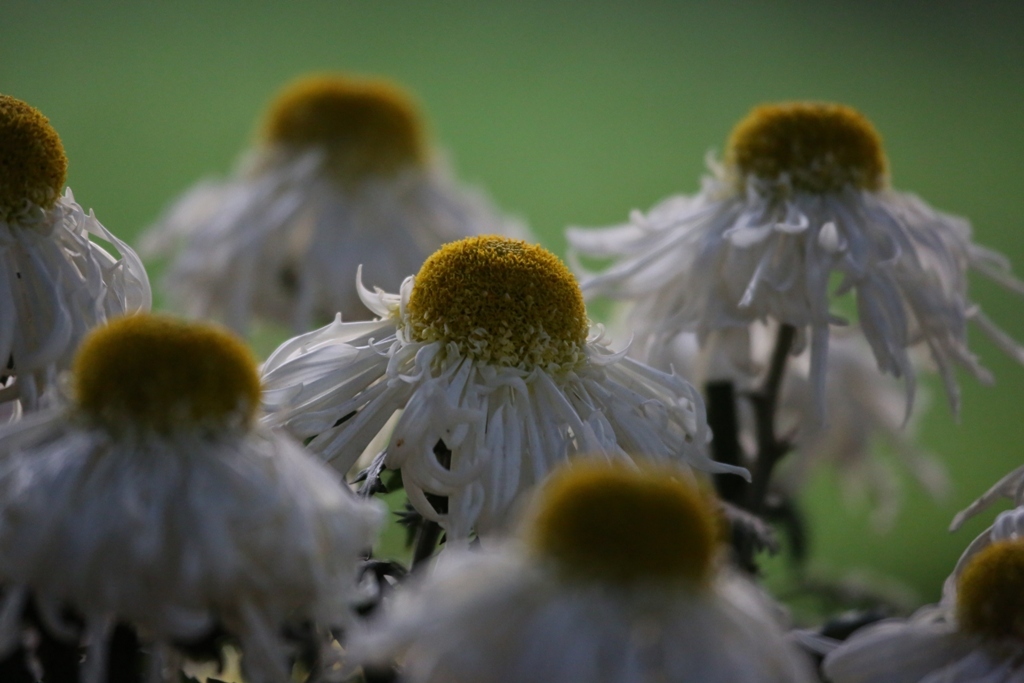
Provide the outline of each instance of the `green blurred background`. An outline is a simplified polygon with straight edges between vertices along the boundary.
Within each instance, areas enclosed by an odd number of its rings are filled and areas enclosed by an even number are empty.
[[[255,120],[273,92],[290,79],[311,70],[344,70],[391,77],[412,89],[423,104],[436,137],[450,153],[462,178],[485,187],[501,206],[526,218],[550,248],[563,253],[565,225],[610,225],[674,192],[696,190],[707,150],[720,150],[732,125],[758,102],[794,99],[835,100],[855,106],[871,118],[886,139],[895,187],[915,191],[939,208],[972,218],[978,241],[1008,254],[1024,273],[1024,193],[1021,170],[1024,148],[1024,3],[741,1],[710,3],[652,2],[289,2],[68,3],[4,0],[0,4],[0,90],[41,108],[63,137],[70,160],[69,183],[79,201],[116,233],[131,240],[173,197],[201,177],[226,173],[251,138]],[[936,506],[908,481],[906,504],[895,527],[883,536],[872,530],[865,508],[844,509],[834,479],[822,473],[807,494],[815,569],[834,576],[860,569],[902,580],[931,602],[961,550],[993,516],[988,514],[952,537],[945,531],[952,514],[1022,460],[1024,371],[975,333],[971,345],[998,377],[996,387],[982,387],[965,375],[963,416],[957,425],[937,391],[921,425],[921,442],[948,464],[956,488],[950,501]],[[977,279],[972,295],[1018,339],[1024,339],[1021,301]]]

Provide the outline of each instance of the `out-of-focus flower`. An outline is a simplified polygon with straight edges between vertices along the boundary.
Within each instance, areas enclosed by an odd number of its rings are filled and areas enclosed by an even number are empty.
[[[966,346],[967,321],[974,320],[1003,350],[1024,363],[1024,349],[991,322],[967,296],[966,270],[973,268],[1015,293],[1024,294],[1024,284],[1012,276],[1006,258],[971,242],[970,227],[966,220],[936,211],[915,196],[891,190],[880,136],[864,117],[848,107],[833,104],[795,103],[758,107],[734,129],[723,166],[710,162],[711,172],[698,195],[671,197],[644,214],[636,211],[627,225],[605,230],[569,229],[570,254],[614,259],[607,271],[583,280],[584,291],[633,301],[632,318],[641,354],[656,353],[682,330],[696,331],[703,346],[714,334],[741,335],[753,321],[773,320],[797,328],[799,349],[809,335],[812,385],[820,410],[823,406],[830,326],[845,322],[829,310],[833,297],[855,291],[858,322],[881,370],[906,379],[908,413],[913,402],[914,372],[907,350],[918,343],[926,345],[939,368],[954,412],[960,408],[954,369],[959,364],[984,381],[990,378]],[[829,288],[834,278],[840,280],[832,295]]]
[[[217,328],[148,315],[124,316],[86,337],[73,368],[74,398],[70,405],[37,412],[0,432],[0,580],[5,584],[0,641],[8,645],[20,641],[18,617],[26,600],[34,598],[37,610],[54,633],[68,632],[60,611],[68,605],[85,620],[84,642],[89,646],[86,681],[103,681],[108,638],[115,621],[131,623],[143,641],[155,642],[155,658],[171,643],[192,642],[222,628],[240,640],[246,674],[253,683],[286,680],[289,649],[281,635],[285,626],[312,622],[322,627],[344,626],[356,591],[356,563],[373,541],[383,515],[378,507],[347,492],[334,472],[303,451],[298,442],[258,426],[259,380],[255,363],[242,343]]]
[[[254,315],[304,332],[341,312],[347,321],[368,318],[353,285],[357,266],[365,265],[375,285],[393,290],[444,242],[472,234],[525,232],[518,223],[500,215],[482,194],[458,184],[428,142],[419,110],[406,93],[388,82],[337,75],[303,77],[285,88],[271,105],[258,142],[227,181],[203,181],[177,201],[143,238],[143,254],[174,256],[164,285],[173,303],[192,316],[217,317],[237,331],[244,331]]]
[[[844,333],[831,338],[827,364],[824,402],[828,423],[820,424],[810,377],[810,358],[806,350],[790,361],[777,406],[775,424],[780,434],[791,435],[793,448],[773,478],[773,487],[790,495],[797,495],[814,471],[823,466],[835,471],[845,496],[852,502],[867,497],[872,503],[872,519],[879,528],[886,528],[894,519],[901,503],[900,477],[893,465],[902,466],[934,499],[943,500],[951,488],[943,465],[914,442],[916,415],[904,421],[904,396],[896,379],[878,376],[871,353],[861,338]],[[698,383],[727,381],[733,384],[738,395],[739,441],[749,455],[756,452],[756,416],[743,395],[756,390],[772,353],[773,326],[754,324],[750,329],[741,355],[747,362],[737,364],[736,354],[720,345],[701,349],[694,333],[681,333],[651,360],[656,369],[674,369]]]
[[[780,432],[793,434],[794,450],[782,466],[773,484],[794,495],[803,488],[812,471],[821,466],[834,470],[847,497],[852,501],[867,496],[871,500],[872,520],[882,529],[892,524],[900,505],[900,476],[894,468],[897,464],[907,472],[935,499],[942,500],[949,494],[950,486],[944,466],[914,442],[915,427],[904,420],[904,396],[896,380],[877,376],[871,353],[858,337],[841,337],[832,339],[826,368],[825,409],[829,420],[823,426],[815,418],[818,413],[811,380],[808,354],[802,354],[793,365],[784,382],[776,420]],[[751,423],[745,431],[749,442],[753,443],[754,428]]]
[[[284,343],[263,365],[264,399],[269,425],[282,426],[301,439],[313,437],[307,446],[346,472],[396,411],[403,411],[382,456],[385,467],[399,469],[410,501],[423,516],[444,526],[451,541],[501,528],[519,496],[567,458],[579,454],[626,460],[631,452],[712,472],[747,471],[713,462],[705,450],[710,436],[700,394],[682,378],[653,369],[608,348],[600,330],[591,330],[577,280],[555,256],[541,247],[502,237],[482,236],[448,244],[429,258],[416,276],[406,279],[398,295],[359,288],[365,304],[382,318],[372,322],[334,324]],[[429,503],[425,493],[448,497],[448,513],[442,513]]]
[[[708,683],[741,681],[797,683],[812,680],[800,655],[786,641],[761,592],[718,562],[720,530],[715,505],[679,472],[668,469],[587,463],[571,464],[540,489],[536,507],[520,541],[510,540],[484,551],[443,556],[421,583],[404,588],[388,613],[352,646],[369,662],[397,656],[404,680],[414,683],[628,683],[701,681]]]
[[[978,681],[1005,683],[1020,681],[1024,675],[1024,540],[1018,536],[994,542],[972,555],[956,578],[954,587],[938,605],[924,608],[908,620],[896,619],[884,621],[857,632],[847,641],[827,656],[824,662],[824,674],[833,683],[970,683]]]
[[[8,95],[0,95],[0,423],[17,419],[22,410],[36,410],[44,394],[54,387],[57,374],[69,367],[78,344],[90,329],[114,316],[150,308],[151,294],[146,272],[135,253],[100,224],[91,211],[86,215],[68,188],[62,196],[68,163],[60,138],[45,116],[29,105]],[[117,259],[89,239],[90,234],[114,245],[121,256]]]

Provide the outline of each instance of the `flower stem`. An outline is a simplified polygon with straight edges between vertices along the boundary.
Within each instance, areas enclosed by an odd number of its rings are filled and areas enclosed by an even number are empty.
[[[432,556],[441,536],[442,529],[438,523],[423,517],[418,530],[412,563],[410,569],[414,570]],[[441,466],[447,469],[451,467],[452,452],[444,441],[439,439],[433,449],[434,455]],[[437,513],[444,514],[448,512],[448,497],[427,493],[426,497]]]
[[[441,528],[438,523],[427,519],[423,519],[417,534],[415,547],[410,570],[414,570],[432,557],[441,534]]]
[[[740,466],[744,464],[743,452],[739,439],[740,428],[737,414],[736,395],[733,382],[728,380],[709,381],[705,386],[708,422],[714,437],[710,444],[713,458],[718,462],[730,465]],[[732,473],[721,473],[714,476],[715,487],[720,497],[725,501],[734,505],[741,506],[745,504],[747,485],[743,479]]]
[[[758,450],[746,501],[746,509],[758,515],[763,513],[771,477],[776,464],[792,449],[788,440],[779,438],[775,430],[775,417],[779,395],[789,354],[796,336],[796,329],[792,325],[784,324],[779,328],[767,375],[761,388],[748,396],[755,412],[755,426]]]

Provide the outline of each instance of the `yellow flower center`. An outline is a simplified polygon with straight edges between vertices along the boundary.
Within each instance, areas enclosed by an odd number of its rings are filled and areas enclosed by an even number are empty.
[[[1016,539],[995,542],[978,553],[972,558],[958,580],[957,591],[956,613],[961,629],[967,632],[993,638],[1012,637],[1024,642],[1024,540]]]
[[[0,220],[24,210],[26,201],[43,208],[51,208],[59,197],[66,178],[67,160],[60,138],[45,116],[35,108],[15,98],[0,94]]]
[[[880,136],[868,120],[852,108],[837,104],[815,103],[788,103],[756,107],[732,132],[727,153],[727,163],[739,172],[738,183],[742,186],[749,177],[754,177],[778,190],[790,189],[815,193],[829,193],[848,187],[878,191],[884,184],[887,164]]]
[[[410,166],[422,166],[428,156],[425,135],[417,107],[405,92],[385,81],[361,80],[340,76],[314,76],[298,80],[284,89],[271,106],[264,128],[264,137],[271,142],[302,150],[317,148],[326,151],[328,168],[343,182],[351,182],[371,176],[387,176]]]
[[[538,553],[555,561],[567,577],[627,584],[648,581],[704,584],[709,580],[720,535],[719,519],[711,499],[692,485],[678,478],[679,474],[665,468],[645,467],[637,470],[621,465],[582,463],[578,461],[552,477],[542,490],[529,538]]]
[[[119,318],[89,334],[78,351],[74,365],[74,390],[78,406],[87,417],[114,431],[135,427],[166,434],[184,427],[201,427],[215,429],[250,424],[260,401],[260,387],[256,364],[247,347],[230,333],[208,324],[190,323],[163,316],[141,314]]]
[[[573,366],[580,361],[588,330],[588,322],[581,292],[574,276],[558,258],[543,248],[518,240],[495,236],[478,236],[447,244],[428,258],[416,276],[407,308],[407,322],[411,338],[417,341],[455,343],[461,354],[490,364],[529,370],[539,367],[552,371]]]

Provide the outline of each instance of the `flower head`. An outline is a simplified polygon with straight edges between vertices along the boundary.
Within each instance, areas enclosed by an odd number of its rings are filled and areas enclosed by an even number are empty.
[[[705,449],[709,434],[699,393],[680,377],[655,370],[608,350],[599,333],[587,335],[586,313],[574,278],[554,256],[539,247],[506,238],[485,235],[447,245],[427,260],[417,277],[405,280],[400,296],[360,289],[366,305],[382,317],[373,323],[336,323],[283,344],[263,365],[264,399],[270,425],[283,426],[301,439],[313,437],[308,446],[346,472],[398,409],[403,410],[379,463],[402,472],[402,483],[419,513],[446,526],[449,539],[458,540],[503,528],[516,501],[558,464],[573,455],[629,460],[628,452],[641,452],[656,460],[712,471],[747,471],[712,462]],[[448,497],[448,512],[439,511],[428,501],[426,494]]]
[[[262,429],[255,421],[259,387],[256,365],[241,342],[221,329],[156,316],[125,316],[92,333],[84,342],[74,364],[72,403],[0,430],[0,580],[6,584],[4,614],[32,595],[43,614],[56,614],[62,604],[81,614],[87,624],[84,637],[92,642],[87,664],[100,673],[109,629],[116,620],[127,623],[160,651],[175,643],[196,641],[221,628],[240,641],[247,676],[254,681],[284,680],[289,646],[280,635],[287,626],[308,622],[323,627],[346,626],[356,590],[356,562],[373,541],[382,512],[372,503],[357,500],[334,475],[289,438]],[[0,641],[18,637],[16,620],[3,623]]]
[[[700,586],[710,581],[721,533],[717,509],[705,494],[670,470],[649,469],[639,475],[634,469],[596,464],[584,464],[564,469],[547,482],[530,527],[529,541],[537,553],[551,560],[570,578],[628,584],[650,581]]]
[[[202,424],[212,430],[251,425],[259,404],[259,380],[251,353],[241,341],[213,327],[183,325],[170,317],[130,316],[113,322],[90,336],[77,355],[74,368],[75,396],[78,407],[88,419],[114,430],[125,423],[164,434]]]
[[[91,212],[86,216],[69,189],[61,196],[68,163],[59,136],[40,111],[10,96],[0,94],[0,369],[0,403],[17,402],[17,407],[3,410],[12,415],[37,408],[55,386],[58,373],[68,368],[79,342],[90,329],[117,315],[149,309],[151,297],[147,276],[140,260],[132,250],[103,227]],[[118,260],[90,239],[90,234],[113,244],[121,255]]]
[[[845,105],[808,103],[760,105],[737,125],[731,135],[726,153],[728,167],[734,171],[738,190],[745,191],[748,179],[762,186],[773,187],[778,193],[797,192],[826,194],[852,188],[874,191],[884,188],[887,164],[880,137],[870,122],[859,112]]]
[[[191,315],[220,317],[237,330],[245,329],[252,315],[284,324],[300,333],[340,311],[349,320],[368,316],[352,284],[357,266],[364,264],[375,273],[375,284],[394,288],[442,243],[472,233],[522,231],[516,223],[499,215],[481,195],[456,184],[431,146],[420,111],[406,91],[387,81],[332,74],[304,77],[285,87],[269,106],[258,140],[232,179],[201,184],[175,204],[143,240],[149,253],[175,256],[166,284],[173,298]]]
[[[66,178],[67,168],[67,159],[59,136],[42,113],[28,104],[10,96],[0,94],[0,219],[4,220],[24,212],[26,207],[34,205],[44,209],[52,208],[59,197]]]
[[[570,254],[613,259],[607,271],[584,278],[584,292],[629,300],[640,359],[661,356],[680,332],[697,332],[702,347],[713,346],[719,338],[748,332],[752,323],[772,321],[797,328],[797,350],[810,340],[811,378],[819,413],[823,412],[830,328],[847,322],[831,310],[833,299],[849,291],[856,293],[857,321],[881,371],[905,378],[908,414],[914,397],[914,372],[909,355],[910,346],[926,345],[941,373],[954,411],[960,407],[954,367],[960,364],[985,381],[989,377],[966,346],[966,326],[971,319],[1005,351],[1024,363],[1024,349],[990,321],[966,295],[966,271],[972,267],[1016,293],[1024,293],[1024,285],[1010,274],[1006,259],[971,242],[968,222],[934,210],[914,196],[889,188],[886,157],[878,133],[862,115],[847,106],[819,103],[786,103],[758,107],[733,130],[723,165],[711,164],[712,174],[695,197],[671,197],[644,214],[635,211],[627,225],[606,230],[569,229]]]
[[[1017,538],[993,543],[975,555],[966,566],[957,583],[956,604],[956,615],[961,629],[966,632],[993,639],[1015,639],[1024,645],[1024,539]]]
[[[271,104],[262,133],[267,143],[294,149],[321,149],[325,152],[327,166],[340,182],[351,182],[374,175],[393,175],[408,167],[424,166],[429,155],[421,115],[407,93],[387,82],[327,76],[311,76],[299,80],[286,87]]]
[[[442,556],[431,574],[401,592],[390,610],[352,648],[369,661],[396,655],[409,682],[542,683],[573,680],[582,683],[702,680],[707,681],[810,681],[807,665],[785,640],[764,598],[749,582],[730,573],[718,560],[719,525],[713,499],[698,491],[678,470],[592,463],[569,465],[540,488],[533,513],[526,518],[521,541],[509,540],[482,551]]]
[[[589,332],[589,325],[582,295],[574,276],[559,259],[542,247],[495,236],[481,236],[447,244],[428,258],[419,272],[407,306],[408,334],[413,341],[453,343],[460,355],[500,367],[515,367],[526,370],[536,367],[552,368],[571,367],[578,363]]]

